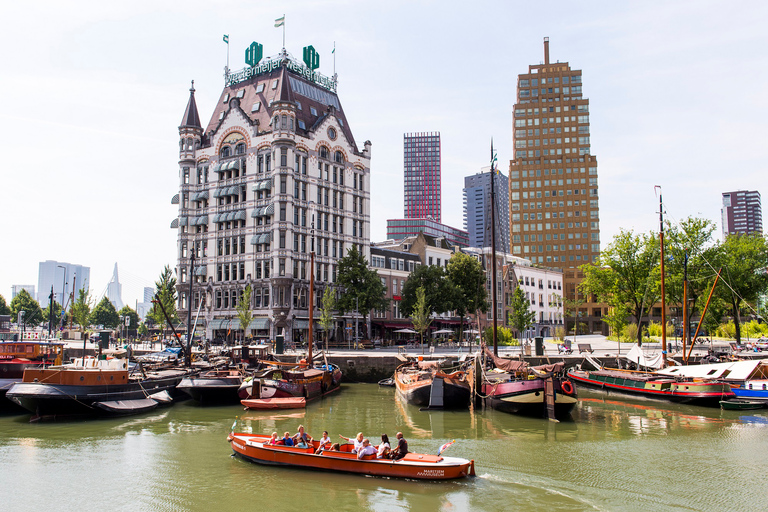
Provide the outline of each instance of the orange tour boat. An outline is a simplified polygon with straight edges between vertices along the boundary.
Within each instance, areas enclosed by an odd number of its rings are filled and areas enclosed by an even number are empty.
[[[280,465],[313,469],[353,473],[376,476],[428,480],[444,480],[462,478],[475,475],[474,461],[461,458],[447,457],[409,452],[405,457],[399,460],[377,459],[375,454],[358,459],[356,454],[352,452],[353,444],[342,444],[338,450],[331,450],[329,445],[319,454],[315,453],[319,447],[319,441],[312,441],[311,447],[305,448],[269,444],[270,435],[242,433],[229,433],[228,440],[235,455],[255,463],[271,465]]]

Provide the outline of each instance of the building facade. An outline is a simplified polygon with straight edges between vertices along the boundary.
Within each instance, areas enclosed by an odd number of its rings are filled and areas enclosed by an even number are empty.
[[[470,247],[480,248],[492,246],[491,235],[491,205],[490,192],[491,178],[490,167],[485,167],[477,174],[465,177],[463,193],[464,201],[464,228],[468,234]],[[496,231],[496,251],[509,253],[509,185],[507,177],[498,171],[494,181],[494,191],[495,199],[494,204]]]
[[[528,72],[518,76],[517,99],[514,109],[514,124],[515,158],[510,163],[510,229],[512,254],[530,259],[533,263],[563,269],[565,278],[565,297],[584,302],[584,316],[579,320],[586,323],[590,332],[606,330],[601,320],[605,309],[579,293],[578,285],[583,277],[578,269],[579,265],[596,262],[600,252],[598,173],[597,158],[591,153],[589,101],[583,94],[582,70],[573,70],[567,62],[551,63],[549,57],[549,39],[544,39],[544,63],[529,66]]]
[[[39,263],[38,286],[38,302],[47,305],[51,287],[53,287],[55,301],[61,305],[68,308],[71,304],[72,295],[74,291],[74,301],[78,299],[80,289],[89,291],[90,281],[90,268],[79,265],[49,260]]]
[[[467,231],[455,228],[441,223],[429,218],[411,218],[407,219],[387,219],[387,238],[393,240],[401,240],[405,238],[416,236],[421,233],[431,237],[444,238],[454,245],[464,247],[469,245],[469,235]]]
[[[36,299],[35,286],[33,285],[12,285],[11,300],[17,296],[24,289],[31,297]]]
[[[727,235],[738,234],[763,234],[761,199],[759,191],[750,191],[742,190],[740,191],[722,193],[722,206],[721,211],[723,240]]]
[[[178,234],[178,286],[180,316],[185,317],[191,282],[193,313],[202,305],[200,318],[208,338],[225,338],[233,332],[243,333],[235,309],[247,285],[252,286],[251,310],[255,318],[248,327],[253,337],[270,337],[283,333],[288,343],[305,340],[309,323],[309,283],[312,270],[310,255],[314,252],[315,300],[318,308],[324,287],[336,282],[338,261],[354,245],[368,258],[370,218],[370,141],[358,148],[336,92],[336,77],[327,78],[315,71],[319,58],[311,46],[304,49],[305,63],[299,62],[284,50],[260,63],[251,53],[249,67],[226,75],[226,84],[205,129],[201,125],[192,87],[180,128],[179,193],[171,200],[179,204],[179,217],[170,224]],[[196,264],[190,273],[192,255]]]
[[[413,219],[430,218],[439,223],[441,219],[441,145],[439,132],[404,134],[404,218]]]
[[[373,338],[387,339],[392,338],[394,331],[405,328],[412,328],[412,324],[409,318],[404,317],[400,309],[401,296],[404,285],[410,275],[421,262],[418,254],[390,248],[381,247],[374,244],[370,250],[370,268],[376,271],[386,289],[386,297],[390,300],[389,307],[385,310],[371,310],[371,330]]]

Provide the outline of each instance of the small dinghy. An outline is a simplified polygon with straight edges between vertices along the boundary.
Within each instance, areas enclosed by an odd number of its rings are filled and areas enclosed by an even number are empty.
[[[720,401],[720,405],[722,409],[729,410],[749,410],[760,409],[765,407],[765,402],[753,400],[735,399],[730,400],[726,400]]]

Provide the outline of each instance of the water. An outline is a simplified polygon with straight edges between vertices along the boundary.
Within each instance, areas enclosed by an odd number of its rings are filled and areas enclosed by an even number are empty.
[[[27,415],[0,416],[0,484],[3,510],[203,511],[257,509],[280,510],[463,511],[536,510],[559,511],[598,510],[741,510],[762,508],[768,495],[763,483],[768,457],[768,411],[726,411],[628,399],[579,390],[582,398],[569,421],[557,423],[488,411],[422,412],[395,399],[393,389],[367,384],[348,384],[337,394],[298,412],[245,412],[239,406],[201,407],[190,401],[142,416],[117,419],[29,424]],[[397,430],[403,431],[412,450],[435,453],[442,443],[457,439],[446,455],[476,459],[477,478],[448,482],[419,482],[263,466],[232,458],[226,436],[237,416],[237,431],[293,433],[301,422],[314,437],[328,429],[332,438],[355,435],[360,430],[373,440],[386,432],[393,441]]]

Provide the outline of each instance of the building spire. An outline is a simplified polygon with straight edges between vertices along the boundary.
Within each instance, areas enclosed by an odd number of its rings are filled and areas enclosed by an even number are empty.
[[[184,114],[180,127],[187,127],[202,128],[199,117],[194,95],[195,91],[194,86],[194,80],[192,80],[191,84],[189,101]]]

